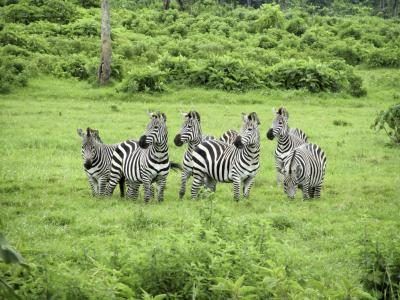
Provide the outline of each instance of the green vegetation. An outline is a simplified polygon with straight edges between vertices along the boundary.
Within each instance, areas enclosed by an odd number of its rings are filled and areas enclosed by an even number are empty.
[[[377,116],[373,125],[374,129],[381,130],[383,129],[392,141],[392,142],[396,144],[400,144],[400,104],[397,104],[390,107],[386,110],[380,112]]]
[[[367,1],[355,5],[342,1],[280,1],[281,6],[260,0],[236,1],[183,0],[170,2],[170,9],[163,11],[161,0],[138,1],[112,0],[112,84],[100,89],[96,83],[100,57],[100,2],[96,0],[0,0],[0,258],[0,298],[43,299],[376,299],[395,299],[400,297],[399,148],[392,145],[399,142],[400,25],[397,0]],[[184,149],[175,147],[172,142],[182,123],[180,111],[200,111],[204,133],[219,136],[224,130],[240,127],[242,112],[256,111],[261,121],[261,167],[249,200],[233,202],[230,184],[219,184],[216,193],[202,192],[199,201],[177,200],[181,174],[173,172],[169,175],[164,202],[145,205],[142,198],[135,202],[120,199],[116,194],[110,199],[93,199],[82,167],[80,138],[76,135],[76,128],[98,128],[103,142],[113,143],[141,136],[148,121],[147,111],[162,110],[168,117],[171,160],[181,162]],[[291,202],[276,185],[273,152],[277,144],[266,139],[265,134],[273,118],[271,108],[284,105],[290,111],[290,125],[301,129],[326,152],[328,158],[326,179],[321,200],[302,202],[300,194]],[[4,253],[18,249],[24,259],[23,264],[5,264]],[[389,139],[380,129],[386,131],[394,143],[388,143]]]
[[[303,91],[260,90],[237,94],[221,91],[192,88],[152,95],[140,93],[133,96],[115,92],[114,87],[94,89],[87,83],[71,80],[43,78],[32,80],[29,86],[1,98],[0,183],[0,230],[30,265],[29,269],[0,263],[0,276],[22,298],[31,299],[47,297],[62,298],[145,298],[165,294],[169,298],[259,298],[367,298],[398,294],[399,248],[399,157],[397,148],[387,146],[387,137],[369,129],[375,113],[396,103],[400,73],[391,69],[359,72],[369,93],[363,98],[352,98],[346,94],[314,93]],[[83,171],[80,153],[80,139],[76,134],[76,128],[89,126],[99,129],[103,141],[112,143],[140,136],[146,127],[148,110],[163,110],[168,116],[171,158],[176,162],[182,159],[183,149],[174,146],[172,140],[182,122],[180,112],[194,108],[201,113],[204,132],[216,135],[229,128],[239,128],[241,112],[257,111],[261,120],[262,149],[261,168],[249,201],[233,202],[230,184],[220,184],[215,194],[204,193],[200,201],[178,200],[180,173],[170,172],[164,203],[144,205],[142,197],[136,202],[119,199],[117,194],[111,199],[93,199]],[[273,118],[271,108],[283,104],[289,109],[291,126],[301,128],[326,151],[328,158],[326,182],[320,200],[303,202],[300,195],[292,202],[283,193],[282,187],[276,187],[273,153],[276,144],[266,139],[265,134]]]
[[[370,10],[360,11],[355,15],[333,14],[334,9],[343,12],[340,8],[329,7],[330,13],[301,6],[282,9],[279,5],[263,4],[258,9],[221,5],[208,1],[196,1],[184,4],[185,10],[181,11],[174,7],[164,11],[160,2],[150,2],[146,5],[139,3],[133,4],[117,0],[112,8],[113,71],[112,77],[119,91],[134,93],[139,91],[158,92],[189,85],[239,92],[268,87],[287,89],[306,89],[313,92],[346,92],[359,98],[366,95],[361,78],[354,72],[354,67],[370,68],[385,67],[398,68],[400,64],[400,24],[398,19],[383,19],[372,15]],[[1,54],[5,61],[18,59],[30,75],[47,74],[59,77],[74,77],[94,83],[98,72],[100,41],[100,11],[93,1],[81,1],[74,3],[60,0],[50,1],[19,0],[6,2],[0,11],[7,23],[1,24],[0,39]],[[8,85],[1,92],[7,92],[12,88]]]

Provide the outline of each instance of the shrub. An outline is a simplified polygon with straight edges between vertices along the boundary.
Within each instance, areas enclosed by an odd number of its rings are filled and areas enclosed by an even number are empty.
[[[168,80],[177,80],[182,82],[186,80],[190,75],[192,71],[192,64],[190,60],[182,56],[174,57],[167,55],[165,55],[159,59],[158,64],[159,69],[167,74],[168,74]]]
[[[335,42],[329,49],[330,53],[331,53],[337,57],[345,60],[347,64],[353,65],[357,65],[360,64],[363,60],[363,54],[361,49],[357,45],[355,46],[348,42]]]
[[[300,36],[306,32],[307,28],[307,26],[304,20],[300,18],[296,18],[292,20],[291,20],[285,29],[289,32],[294,34],[298,36]]]
[[[311,92],[333,92],[346,91],[356,97],[364,96],[366,93],[362,86],[362,79],[353,73],[353,69],[341,61],[334,61],[328,64],[319,63],[311,60],[307,61],[303,60],[287,60],[289,61],[284,61],[266,70],[265,81],[272,87],[278,87],[286,89],[300,89],[304,88]]]
[[[77,55],[73,55],[66,58],[66,59],[59,62],[57,67],[56,68],[56,75],[63,77],[69,77],[71,76],[77,78],[81,80],[88,79],[89,75],[87,64],[87,62],[83,56]]]
[[[261,36],[259,40],[258,47],[265,49],[269,49],[274,48],[278,46],[278,42],[273,38],[269,35],[263,35],[265,36]]]
[[[83,7],[86,8],[96,8],[100,7],[100,1],[98,0],[74,0]]]
[[[260,13],[258,20],[256,20],[255,24],[258,31],[258,32],[262,32],[270,28],[282,28],[284,23],[284,16],[281,10],[279,5],[269,4],[264,4],[260,7],[259,11],[259,15]]]
[[[362,277],[362,282],[367,290],[371,292],[376,299],[397,299],[400,294],[400,252],[396,243],[389,245],[374,243],[370,241],[366,241],[362,250],[362,254],[361,265],[364,271]]]
[[[143,92],[161,92],[165,90],[165,73],[157,68],[146,68],[144,69],[136,69],[128,73],[127,77],[122,83],[118,90],[124,92],[128,93]]]
[[[23,61],[14,57],[6,56],[2,55],[0,59],[0,93],[7,93],[11,91],[13,87],[19,87],[26,86],[28,82],[28,75],[26,69],[26,63]]]
[[[345,38],[351,37],[357,40],[361,39],[362,34],[360,28],[357,27],[353,24],[345,24],[345,26],[344,28],[339,35],[342,39]]]
[[[16,56],[27,57],[31,54],[28,51],[20,47],[13,45],[9,44],[11,45],[7,45],[1,49],[2,55],[3,56]]]
[[[367,60],[367,64],[372,67],[400,67],[400,49],[398,48],[384,48],[380,49],[377,49],[371,52],[368,56]]]
[[[262,86],[261,73],[255,66],[237,59],[226,57],[215,57],[205,62],[205,64],[196,68],[192,73],[190,77],[190,83],[197,85],[202,85],[207,87],[231,91],[245,91],[251,89],[257,88]]]
[[[27,3],[22,3],[20,4],[15,4],[9,5],[3,9],[3,14],[5,21],[10,22],[17,23],[28,24],[37,20],[40,18],[40,9]]]
[[[382,111],[376,116],[375,121],[372,127],[379,131],[383,129],[389,137],[394,144],[400,144],[400,103],[390,106],[386,111]]]
[[[69,31],[72,35],[81,36],[86,36],[90,37],[95,36],[99,36],[100,34],[100,30],[98,22],[92,19],[80,19],[80,20],[69,25]]]
[[[43,18],[45,20],[56,23],[66,24],[73,20],[77,13],[76,9],[75,9],[74,5],[69,2],[61,0],[43,0],[43,5],[41,6]]]

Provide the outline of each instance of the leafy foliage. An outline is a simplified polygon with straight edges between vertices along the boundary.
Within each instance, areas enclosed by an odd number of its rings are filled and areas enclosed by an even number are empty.
[[[28,78],[27,65],[25,61],[16,58],[12,56],[2,56],[0,59],[0,93],[7,93],[11,91],[13,87],[21,87],[26,86],[28,82]]]
[[[400,144],[400,104],[396,104],[381,112],[376,115],[375,121],[372,127],[379,131],[383,129],[389,137],[394,144]]]
[[[165,90],[165,73],[156,68],[147,68],[145,69],[137,69],[129,72],[126,78],[122,83],[119,89],[120,91],[129,93],[140,92],[161,92]]]

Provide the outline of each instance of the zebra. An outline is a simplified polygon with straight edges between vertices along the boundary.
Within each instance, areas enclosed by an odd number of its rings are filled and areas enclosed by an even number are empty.
[[[306,134],[301,130],[296,128],[289,128],[288,121],[289,115],[287,110],[283,107],[280,107],[276,113],[276,116],[274,120],[270,129],[268,130],[266,135],[268,139],[272,140],[276,137],[278,137],[278,142],[277,147],[274,154],[275,158],[275,162],[277,174],[276,176],[278,185],[283,182],[283,162],[284,158],[288,155],[290,151],[299,146],[303,144],[308,143],[308,138]]]
[[[182,113],[185,119],[180,131],[176,136],[174,140],[175,145],[179,147],[186,143],[188,144],[188,147],[184,154],[183,161],[183,168],[181,178],[181,187],[179,193],[179,198],[182,199],[185,194],[186,190],[186,184],[188,179],[192,174],[192,154],[194,149],[202,142],[208,140],[215,140],[214,136],[208,135],[202,135],[200,114],[196,111],[190,111],[187,113]],[[232,145],[235,139],[238,134],[235,130],[229,130],[222,134],[219,140]],[[216,187],[216,182],[209,177],[205,177],[205,186],[214,192]]]
[[[284,167],[283,171],[284,175],[284,191],[290,198],[294,198],[297,187],[302,189],[304,199],[313,198],[319,198],[324,178],[326,166],[326,157],[324,152],[317,144],[303,144],[290,152],[286,157],[284,161]]]
[[[238,201],[240,197],[240,188],[243,183],[243,195],[247,198],[260,165],[259,160],[260,155],[259,120],[256,113],[252,111],[249,115],[243,114],[243,125],[240,133],[236,138],[233,145],[228,144],[224,142],[213,140],[205,141],[198,145],[193,152],[193,182],[191,192],[192,199],[196,198],[204,177],[209,177],[218,182],[233,182],[233,194],[234,200]]]
[[[81,152],[84,163],[83,164],[85,173],[86,173],[92,192],[92,196],[102,196],[105,192],[106,187],[110,174],[111,162],[113,151],[117,148],[118,144],[109,145],[103,144],[103,143],[99,135],[99,131],[94,129],[87,128],[86,133],[81,129],[77,129],[77,133],[82,139],[82,148]],[[124,195],[124,179],[123,177],[119,180],[120,192],[122,198]]]
[[[115,151],[112,159],[111,174],[107,187],[107,195],[111,195],[117,183],[122,176],[125,176],[128,186],[127,197],[137,199],[140,185],[143,184],[144,188],[144,200],[147,203],[153,195],[152,188],[152,183],[156,182],[158,186],[158,201],[163,201],[166,179],[170,168],[179,168],[179,165],[169,161],[168,148],[168,142],[166,120],[166,114],[158,112],[154,113],[150,113],[150,121],[144,134],[139,140],[137,148],[135,143],[122,143]]]

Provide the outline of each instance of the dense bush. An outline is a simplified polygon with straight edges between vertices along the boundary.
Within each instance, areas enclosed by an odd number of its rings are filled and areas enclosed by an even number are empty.
[[[284,16],[281,10],[280,9],[279,5],[268,4],[264,4],[260,7],[259,12],[259,17],[255,22],[256,27],[259,32],[263,32],[268,29],[271,28],[282,28],[284,24]]]
[[[375,299],[398,299],[400,295],[400,251],[396,242],[386,242],[386,244],[368,241],[365,241],[362,249],[361,266],[363,269],[362,281],[366,289],[371,292]],[[399,113],[400,111],[400,104],[399,106]]]
[[[216,57],[209,60],[194,69],[190,77],[191,84],[230,91],[244,91],[260,87],[263,85],[261,78],[261,72],[257,67],[251,64],[247,64],[240,60],[231,58],[226,56],[224,57]]]
[[[28,78],[27,69],[26,63],[22,60],[11,56],[3,56],[3,54],[0,58],[0,93],[7,93],[11,91],[13,87],[19,87],[26,86],[28,82]]]
[[[386,48],[381,48],[383,49],[377,49],[373,51],[369,54],[367,62],[369,66],[374,67],[400,67],[400,48],[394,48],[390,49]]]
[[[73,55],[68,58],[68,59],[60,61],[55,71],[56,75],[63,77],[67,77],[71,76],[77,78],[81,80],[87,79],[89,78],[89,74],[86,60],[83,56],[77,55]]]
[[[128,93],[143,92],[161,92],[165,90],[165,73],[156,68],[146,68],[142,69],[136,69],[129,72],[125,79],[119,87],[119,91]]]
[[[294,34],[298,36],[300,36],[305,33],[306,29],[307,31],[307,26],[304,20],[300,18],[296,18],[294,19],[289,21],[289,22],[286,28],[287,31]]]
[[[395,105],[394,105],[386,110],[387,111],[382,111],[376,116],[375,121],[372,127],[379,131],[380,130],[384,130],[389,137],[392,141],[392,142],[396,144],[400,144],[400,103]]]
[[[329,64],[318,63],[311,60],[307,61],[303,60],[288,60],[275,65],[267,70],[266,79],[265,81],[272,87],[276,87],[288,89],[306,89],[311,92],[321,92],[325,91],[329,92],[348,91],[353,95],[359,97],[365,95],[365,91],[362,87],[362,81],[360,77],[354,74],[351,68],[340,62],[333,62]]]
[[[351,42],[347,41],[346,42],[342,41],[344,42],[337,42],[333,44],[329,47],[329,51],[335,56],[339,58],[341,58],[345,60],[347,64],[354,65],[356,65],[360,64],[363,60],[363,55],[362,51],[358,46]]]
[[[174,57],[166,55],[159,59],[158,64],[159,69],[167,74],[167,81],[177,80],[181,82],[185,82],[191,74],[193,66],[192,67],[192,62],[188,59],[182,56]]]

